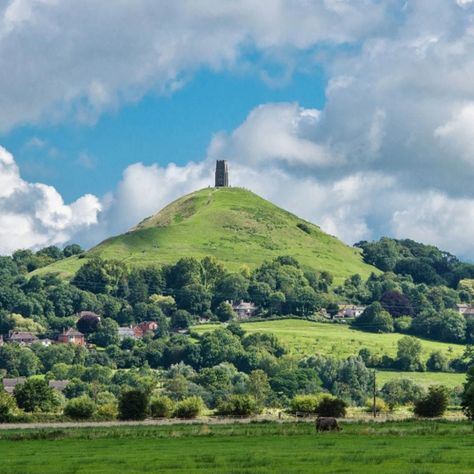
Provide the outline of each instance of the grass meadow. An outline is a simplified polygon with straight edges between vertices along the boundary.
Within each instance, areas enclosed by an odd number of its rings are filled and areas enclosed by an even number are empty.
[[[395,356],[397,351],[397,342],[404,335],[397,333],[379,334],[355,330],[344,324],[317,323],[305,320],[291,319],[269,321],[245,322],[240,325],[247,333],[262,332],[271,333],[277,336],[281,342],[285,344],[291,353],[300,356],[305,356],[317,354],[332,355],[336,357],[345,358],[351,355],[357,355],[360,349],[368,347],[374,354]],[[429,354],[434,351],[440,351],[450,358],[461,355],[466,347],[461,344],[446,343],[423,339],[419,339],[422,345],[424,358],[428,358]],[[200,333],[218,328],[220,324],[206,324],[193,327],[193,331]]]
[[[397,342],[403,335],[397,333],[385,334],[377,334],[355,330],[343,324],[317,323],[305,320],[291,319],[242,323],[241,327],[248,333],[263,332],[275,334],[281,342],[285,344],[291,354],[298,356],[308,356],[316,354],[329,355],[342,358],[358,354],[359,350],[365,347],[371,350],[374,354],[395,356],[397,351]],[[418,384],[425,386],[436,384],[442,384],[451,387],[461,386],[465,381],[465,374],[434,372],[405,372],[379,370],[377,378],[379,387],[389,380],[401,378],[409,378]],[[423,348],[423,357],[426,361],[432,351],[442,351],[449,359],[459,356],[463,353],[465,346],[460,344],[451,344],[423,339],[419,339]],[[205,324],[193,327],[193,331],[200,333],[216,329],[220,324]]]
[[[474,472],[474,435],[472,424],[467,422],[415,421],[407,422],[365,423],[342,423],[342,432],[316,434],[312,423],[263,423],[220,425],[186,425],[138,427],[51,429],[40,430],[0,431],[1,474],[83,473],[187,473],[251,474],[276,473],[388,473],[428,474],[454,472],[459,474]]]

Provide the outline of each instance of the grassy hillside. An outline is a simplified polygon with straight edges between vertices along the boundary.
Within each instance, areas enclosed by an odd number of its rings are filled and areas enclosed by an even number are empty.
[[[182,197],[164,208],[157,214],[146,219],[129,232],[108,239],[89,251],[85,257],[98,255],[104,258],[120,260],[133,265],[173,263],[181,257],[192,256],[199,258],[209,255],[215,256],[231,270],[238,270],[243,264],[253,268],[268,259],[281,255],[292,255],[308,268],[331,271],[338,281],[357,272],[365,278],[375,269],[363,262],[359,251],[344,244],[336,238],[321,231],[317,226],[307,222],[242,188],[207,188]],[[86,259],[72,257],[37,271],[42,273],[55,271],[67,276],[75,272]]]
[[[248,333],[259,332],[265,332],[275,334],[288,348],[291,353],[297,355],[311,355],[316,354],[331,355],[343,358],[353,355],[357,355],[360,349],[365,347],[369,349],[375,354],[395,356],[397,351],[397,342],[403,335],[397,333],[385,334],[379,334],[364,332],[352,329],[345,325],[339,324],[316,323],[304,320],[286,319],[273,321],[241,323],[242,328]],[[423,355],[425,359],[435,350],[441,351],[450,358],[461,355],[464,350],[464,345],[458,344],[451,344],[428,340],[420,339],[423,349]],[[203,332],[215,329],[219,325],[201,325],[192,328],[198,332]]]

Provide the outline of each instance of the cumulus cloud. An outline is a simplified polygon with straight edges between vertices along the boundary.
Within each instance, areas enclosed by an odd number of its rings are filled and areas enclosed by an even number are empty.
[[[0,71],[4,72],[0,77],[0,130],[6,130],[18,124],[43,120],[55,120],[71,117],[86,122],[94,121],[104,110],[114,109],[124,102],[136,101],[149,91],[168,92],[180,87],[197,68],[206,67],[216,70],[237,67],[243,51],[254,48],[262,54],[277,57],[283,51],[304,50],[319,42],[335,44],[357,41],[387,26],[385,19],[385,6],[376,0],[323,0],[315,2],[294,2],[290,0],[267,0],[263,2],[248,0],[225,2],[218,0],[192,1],[145,0],[106,2],[76,0],[65,2],[54,0],[4,0],[0,5]]]
[[[4,158],[0,175],[0,199],[6,199],[5,182],[21,197],[2,208],[4,222],[23,236],[37,235],[34,245],[70,237],[84,239],[84,233],[73,231],[71,214],[76,213],[84,226],[90,226],[89,243],[125,230],[180,195],[212,183],[213,159],[222,158],[231,161],[231,183],[247,187],[351,243],[384,235],[409,237],[435,244],[474,259],[470,238],[474,209],[474,197],[471,184],[474,178],[474,83],[474,3],[467,0],[374,1],[370,0],[323,0],[312,2],[294,2],[282,0],[223,2],[209,0],[174,2],[147,0],[109,4],[87,0],[64,2],[53,0],[11,0],[0,4],[0,70],[9,72],[0,76],[0,129],[6,130],[22,122],[69,117],[88,122],[107,110],[138,99],[151,91],[165,93],[183,86],[195,70],[205,67],[217,70],[258,67],[243,52],[250,49],[265,57],[298,57],[295,51],[305,51],[304,59],[322,65],[328,80],[324,109],[318,110],[294,103],[274,103],[257,106],[234,131],[216,133],[210,143],[206,160],[181,166],[129,165],[116,189],[98,201],[91,196],[66,207],[54,189],[23,182],[12,158]],[[42,203],[33,213],[40,223],[32,234],[28,218],[37,200]]]
[[[62,244],[86,230],[98,222],[98,214],[101,208],[99,200],[91,195],[85,195],[69,205],[65,204],[61,196],[53,187],[38,183],[28,183],[22,179],[13,157],[8,151],[0,146],[0,254],[10,253],[19,248],[33,248],[55,244]]]

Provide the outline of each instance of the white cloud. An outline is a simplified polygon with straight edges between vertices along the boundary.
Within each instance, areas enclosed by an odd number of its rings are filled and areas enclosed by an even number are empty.
[[[216,70],[243,66],[238,62],[249,62],[241,56],[243,51],[253,48],[265,55],[277,58],[281,52],[287,56],[291,50],[305,50],[320,42],[338,44],[359,40],[384,27],[386,6],[376,0],[351,0],[304,2],[294,2],[290,0],[267,0],[263,2],[244,0],[225,2],[218,0],[192,1],[145,0],[106,2],[90,0],[74,0],[66,2],[55,0],[10,0],[0,2],[0,77],[0,130],[7,130],[18,124],[43,120],[56,120],[72,117],[87,123],[93,122],[104,110],[114,109],[124,102],[136,101],[150,91],[171,92],[179,88],[194,71],[203,67]]]
[[[11,154],[0,146],[0,254],[10,253],[19,248],[35,248],[55,244],[62,244],[70,240],[72,236],[80,237],[81,232],[96,224],[101,207],[99,200],[91,195],[85,195],[69,205],[65,204],[61,196],[53,187],[38,183],[28,183],[21,178],[18,168]]]

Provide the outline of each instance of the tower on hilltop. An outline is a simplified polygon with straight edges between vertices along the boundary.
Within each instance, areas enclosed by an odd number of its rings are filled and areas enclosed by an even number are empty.
[[[223,160],[217,160],[216,162],[215,181],[215,187],[228,187],[229,185],[228,174],[228,165],[227,161]]]

